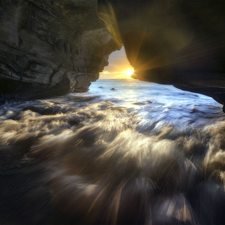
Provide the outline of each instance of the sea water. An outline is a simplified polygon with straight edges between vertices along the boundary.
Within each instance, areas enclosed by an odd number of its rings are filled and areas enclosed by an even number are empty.
[[[162,85],[134,80],[99,80],[91,85],[88,93],[70,93],[64,96],[32,101],[10,101],[0,105],[0,224],[7,224],[221,224],[225,223],[225,151],[225,117],[222,111],[222,106],[209,97],[198,94],[180,90],[170,85]]]

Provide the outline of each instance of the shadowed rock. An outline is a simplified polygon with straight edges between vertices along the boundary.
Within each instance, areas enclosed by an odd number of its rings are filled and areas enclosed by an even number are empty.
[[[225,22],[224,1],[206,1],[202,0],[198,1],[191,1],[167,0],[163,1],[149,0],[108,0],[104,3],[100,0],[102,6],[100,14],[102,19],[108,24],[110,20],[114,29],[110,28],[112,34],[116,34],[123,43],[125,48],[128,59],[135,70],[135,72],[132,77],[137,79],[154,82],[162,84],[171,84],[181,89],[204,94],[212,97],[222,105],[225,101],[225,47],[224,43],[225,33],[224,24]],[[113,13],[109,10],[112,5]]]

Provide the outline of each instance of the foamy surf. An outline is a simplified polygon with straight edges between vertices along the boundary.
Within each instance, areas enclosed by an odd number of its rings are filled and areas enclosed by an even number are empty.
[[[0,114],[0,174],[1,178],[0,187],[0,220],[1,224],[223,224],[225,220],[224,212],[225,202],[225,153],[225,119],[220,105],[210,98],[176,89],[171,86],[164,86],[137,81],[110,81],[100,80],[93,84],[89,92],[82,94],[72,94],[55,98],[42,100],[18,102],[9,102],[1,105]],[[110,90],[115,87],[115,91]]]

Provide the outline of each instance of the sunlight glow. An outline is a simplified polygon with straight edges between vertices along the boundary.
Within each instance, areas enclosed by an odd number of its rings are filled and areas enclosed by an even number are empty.
[[[134,70],[130,69],[130,70],[125,71],[126,73],[129,77],[133,74]]]
[[[124,47],[122,47],[121,50],[113,52],[109,57],[108,62],[109,60],[109,65],[104,68],[104,72],[103,70],[100,74],[100,79],[128,79],[130,80],[134,78],[131,78],[131,74],[134,72],[134,68],[131,66],[129,61],[128,61]]]

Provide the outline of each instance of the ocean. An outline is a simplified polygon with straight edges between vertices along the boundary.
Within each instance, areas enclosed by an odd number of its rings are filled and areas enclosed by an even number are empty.
[[[134,80],[100,80],[91,84],[89,92],[85,93],[70,93],[64,96],[32,101],[8,101],[0,105],[0,224],[149,224],[225,224],[225,115],[222,111],[222,106],[211,98],[203,95],[180,90],[170,85],[162,85]]]

